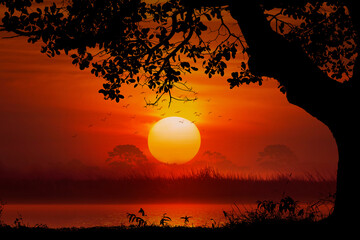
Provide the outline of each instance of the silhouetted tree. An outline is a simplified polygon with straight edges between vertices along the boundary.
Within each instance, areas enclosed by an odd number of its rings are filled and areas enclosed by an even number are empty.
[[[66,0],[46,6],[39,4],[43,0],[0,0],[6,8],[0,30],[15,33],[9,37],[26,36],[31,43],[44,42],[41,51],[51,57],[63,52],[71,57],[73,61],[81,70],[90,68],[92,73],[104,79],[103,89],[99,91],[105,98],[118,101],[124,97],[119,88],[124,84],[146,86],[157,93],[157,98],[151,103],[155,105],[164,94],[168,94],[170,100],[191,100],[187,98],[179,98],[173,94],[174,89],[192,90],[183,82],[183,74],[198,71],[201,66],[210,78],[217,74],[225,76],[226,62],[236,57],[239,49],[248,57],[248,61],[240,62],[240,71],[229,73],[227,80],[232,88],[242,84],[257,83],[261,85],[263,77],[271,77],[279,82],[280,91],[284,93],[290,103],[300,107],[329,127],[337,143],[339,155],[337,183],[337,194],[334,215],[335,219],[349,219],[354,215],[359,216],[359,211],[352,203],[359,185],[358,170],[354,166],[357,159],[358,117],[356,100],[358,95],[360,72],[359,48],[360,16],[359,6],[355,0],[219,0],[167,0],[150,4],[137,0]],[[230,16],[241,29],[241,33],[226,21]]]

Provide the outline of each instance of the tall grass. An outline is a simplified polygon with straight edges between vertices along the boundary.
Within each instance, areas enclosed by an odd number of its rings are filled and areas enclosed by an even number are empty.
[[[275,224],[299,222],[306,223],[312,223],[326,218],[330,216],[333,209],[331,209],[328,213],[324,213],[320,208],[328,207],[329,203],[333,206],[335,199],[335,195],[329,195],[328,198],[319,200],[315,202],[302,205],[289,196],[284,197],[278,201],[269,200],[257,201],[257,208],[250,210],[241,210],[236,206],[232,211],[226,212],[224,210],[224,215],[227,220],[226,227],[232,227],[241,224]]]
[[[301,178],[296,178],[282,173],[270,178],[262,178],[258,176],[243,176],[232,174],[222,174],[211,168],[205,168],[199,170],[186,173],[176,176],[161,176],[135,175],[113,179],[104,179],[82,180],[66,179],[56,180],[44,179],[6,180],[0,181],[0,196],[6,198],[6,202],[29,203],[116,203],[167,202],[191,202],[226,203],[237,202],[252,203],[259,199],[279,199],[286,194],[300,200],[316,200],[335,191],[335,179],[327,179],[316,176],[309,176]]]
[[[328,207],[329,203],[333,204],[335,199],[335,195],[329,195],[326,199],[322,199],[312,203],[302,204],[298,201],[295,201],[291,196],[285,196],[278,201],[270,200],[257,201],[257,207],[249,210],[240,208],[235,204],[232,210],[228,211],[223,211],[225,222],[221,223],[217,223],[214,219],[210,219],[211,226],[203,226],[201,227],[216,229],[228,229],[246,226],[252,226],[262,224],[278,224],[276,225],[299,223],[315,223],[330,216],[332,212],[324,213],[320,208]],[[164,213],[159,223],[152,223],[150,226],[147,221],[142,217],[132,213],[128,213],[127,216],[130,224],[129,228],[139,228],[151,226],[154,227],[180,227],[175,225],[171,226],[170,223],[172,219]],[[195,218],[198,216],[184,216],[179,218],[185,221],[184,222],[183,227],[189,227],[190,218]]]
[[[5,203],[4,202],[0,200],[0,227],[2,224],[2,216],[4,208]]]

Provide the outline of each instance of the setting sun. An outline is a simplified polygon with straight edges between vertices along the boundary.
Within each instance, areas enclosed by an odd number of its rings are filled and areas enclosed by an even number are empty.
[[[151,129],[148,136],[148,143],[149,149],[152,155],[158,160],[165,163],[171,163],[181,164],[189,161],[194,158],[198,151],[200,147],[201,139],[200,133],[198,129],[195,124],[188,120],[180,117],[167,117],[157,122]]]

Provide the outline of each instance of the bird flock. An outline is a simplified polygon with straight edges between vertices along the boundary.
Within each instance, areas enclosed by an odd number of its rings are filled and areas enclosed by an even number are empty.
[[[193,124],[194,123],[198,122],[199,118],[203,116],[213,116],[219,119],[224,119],[224,115],[217,115],[212,111],[208,111],[208,112],[204,114],[200,112],[196,111],[194,112],[193,113],[193,118],[188,120],[190,120]],[[179,114],[185,111],[179,110],[168,112],[166,111],[170,108],[165,108],[162,106],[154,105],[154,109],[158,111],[162,111],[159,114],[160,117],[164,117],[169,113],[173,112],[171,113]],[[108,112],[104,116],[100,118],[100,122],[105,122],[109,120],[112,116],[112,112]],[[121,105],[121,106],[124,110],[129,111],[131,107],[131,103],[126,103],[128,104]],[[99,123],[90,122],[87,126],[88,128],[92,128],[99,124]],[[132,120],[136,119],[137,115],[136,114],[132,114],[128,116],[130,120]],[[74,133],[70,136],[73,138],[77,138],[79,135],[78,133]],[[133,134],[137,135],[140,133],[136,130],[134,130]],[[163,99],[159,102],[163,103],[168,100],[167,99]],[[204,101],[209,102],[213,99],[209,98],[208,98]],[[128,95],[128,98],[133,98],[133,95]],[[227,121],[232,121],[232,118],[227,118]],[[179,120],[180,124],[185,122],[183,120]],[[147,92],[142,92],[139,94],[144,94]],[[143,106],[146,108],[149,106]],[[184,103],[186,102],[185,100]]]

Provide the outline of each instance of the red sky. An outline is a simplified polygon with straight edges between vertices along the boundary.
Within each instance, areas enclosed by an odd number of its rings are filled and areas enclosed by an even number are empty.
[[[140,149],[150,161],[156,163],[147,147],[147,135],[152,125],[163,117],[172,116],[180,116],[196,122],[202,137],[202,142],[199,153],[188,167],[201,167],[212,164],[221,168],[224,161],[231,164],[233,172],[246,175],[257,175],[267,173],[320,174],[326,177],[335,177],[337,162],[337,151],[335,142],[327,127],[301,109],[288,103],[285,96],[278,90],[276,80],[266,80],[261,87],[256,84],[230,90],[225,77],[216,76],[210,79],[201,72],[183,76],[197,93],[198,101],[185,103],[173,102],[169,109],[166,102],[156,107],[145,107],[144,97],[151,98],[152,94],[146,89],[138,89],[124,88],[125,96],[133,95],[118,103],[111,101],[105,101],[98,92],[104,80],[95,77],[88,71],[81,71],[71,64],[71,59],[64,55],[51,59],[40,53],[40,45],[31,45],[24,38],[0,39],[0,167],[4,173],[9,169],[13,172],[31,174],[39,174],[55,168],[61,171],[72,171],[71,168],[58,167],[76,160],[85,166],[108,167],[106,160],[113,148],[119,145],[134,145]],[[185,166],[167,168],[158,168],[162,171],[181,169]],[[228,64],[228,73],[237,68],[237,64]],[[194,112],[202,114],[197,117]]]

